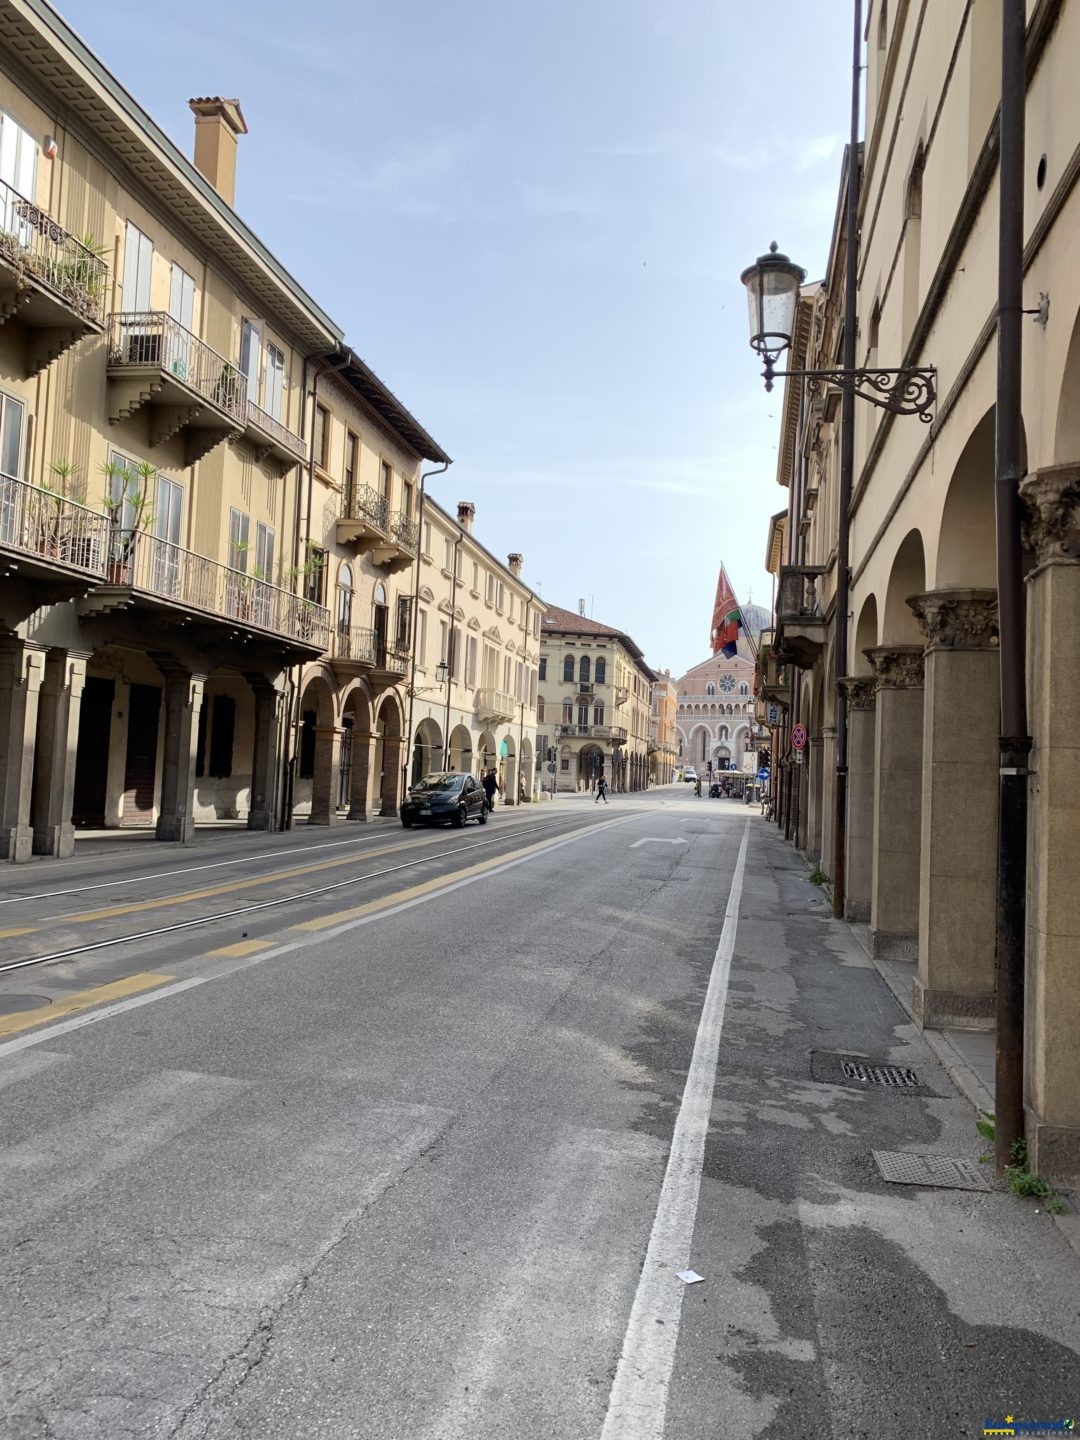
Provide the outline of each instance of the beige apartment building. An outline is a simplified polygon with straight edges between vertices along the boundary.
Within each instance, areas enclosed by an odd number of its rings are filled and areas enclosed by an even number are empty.
[[[994,480],[1000,4],[942,0],[872,0],[867,31],[868,95],[860,209],[858,364],[936,366],[938,402],[931,426],[858,403],[851,523],[850,675],[846,677],[849,729],[847,910],[868,925],[875,953],[911,967],[915,1010],[924,1026],[992,1027],[994,1015],[998,693]],[[1023,422],[1026,448],[1028,697],[1031,735],[1025,1101],[1033,1167],[1050,1176],[1080,1175],[1080,915],[1080,787],[1075,783],[1080,707],[1080,271],[1074,258],[1080,225],[1080,92],[1074,75],[1080,48],[1080,0],[1030,0],[1028,11],[1025,231]],[[832,863],[836,716],[832,664],[839,435],[837,395],[809,393],[788,381],[784,399],[778,479],[788,489],[789,511],[771,527],[768,558],[779,579],[775,634],[763,649],[762,700],[784,704],[809,730],[808,758],[794,777],[785,821],[826,871]],[[838,365],[842,314],[845,172],[825,283],[802,292],[791,366]]]
[[[677,684],[667,669],[658,673],[652,689],[648,755],[649,783],[654,785],[671,783],[675,777],[679,751],[677,714],[678,706]]]
[[[537,722],[542,752],[555,751],[555,772],[543,771],[545,790],[575,791],[592,788],[602,773],[613,791],[645,790],[649,782],[649,751],[653,685],[657,678],[634,641],[623,632],[579,614],[549,604],[542,623],[539,704]]]
[[[75,827],[153,826],[162,839],[190,839],[196,819],[245,819],[251,828],[270,828],[291,810],[328,823],[345,800],[355,814],[396,801],[397,769],[388,781],[381,740],[402,736],[409,608],[400,604],[416,549],[414,510],[421,459],[448,460],[383,384],[344,345],[341,330],[283,268],[232,209],[237,145],[247,128],[237,100],[194,99],[195,165],[188,161],[43,0],[0,2],[0,474],[0,856],[70,853]],[[359,753],[368,739],[368,779],[342,789],[339,758],[348,738]]]
[[[502,565],[474,535],[475,506],[466,500],[457,504],[456,518],[426,496],[423,511],[416,628],[407,734],[411,734],[410,780],[441,769],[472,771],[497,770],[504,804],[514,805],[534,800],[537,786],[536,729],[541,622],[546,606],[522,579],[523,555],[513,552]]]

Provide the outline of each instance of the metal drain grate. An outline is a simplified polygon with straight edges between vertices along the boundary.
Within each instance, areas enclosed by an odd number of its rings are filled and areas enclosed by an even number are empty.
[[[903,1152],[890,1152],[873,1150],[872,1154],[885,1181],[890,1183],[981,1191],[989,1191],[993,1188],[978,1164],[959,1158]]]
[[[912,1069],[888,1065],[879,1065],[856,1060],[842,1059],[840,1065],[845,1078],[866,1084],[874,1084],[905,1088],[916,1087],[920,1084],[916,1074]]]

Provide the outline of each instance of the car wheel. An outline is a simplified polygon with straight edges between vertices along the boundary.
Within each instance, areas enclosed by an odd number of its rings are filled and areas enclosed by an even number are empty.
[[[411,817],[403,816],[401,818],[401,823],[403,828],[411,828],[413,824],[413,821]]]
[[[478,816],[478,823],[482,825],[486,824],[488,819],[488,815],[486,807],[481,806]]]
[[[464,805],[458,807],[452,822],[455,828],[464,828],[467,817]]]

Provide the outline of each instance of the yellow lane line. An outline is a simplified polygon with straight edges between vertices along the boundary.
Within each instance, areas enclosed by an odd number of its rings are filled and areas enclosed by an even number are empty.
[[[0,929],[0,938],[10,938],[32,933],[32,928],[23,927],[21,928],[14,928]]]
[[[433,838],[419,843],[415,839],[364,851],[362,857],[350,855],[273,872],[267,875],[242,879],[158,898],[74,914],[51,917],[49,924],[56,926],[88,922],[127,915],[208,898],[241,890],[246,890],[347,865],[352,865],[409,848],[422,848],[435,842]],[[46,927],[38,924],[16,933],[28,934],[37,932]]]
[[[232,943],[207,952],[207,957],[239,957],[248,955],[269,947],[277,943],[276,938],[257,940],[249,939]]]
[[[162,974],[140,973],[112,982],[61,997],[51,1003],[34,1009],[0,1017],[0,1036],[7,1036],[49,1021],[53,1021],[75,1012],[94,1007],[103,1003],[124,998],[169,982],[175,977]]]
[[[418,897],[426,895],[459,881],[481,874],[531,854],[539,853],[565,840],[564,834],[548,840],[495,856],[483,861],[348,909],[302,922],[289,928],[295,931],[319,931],[393,907]]]

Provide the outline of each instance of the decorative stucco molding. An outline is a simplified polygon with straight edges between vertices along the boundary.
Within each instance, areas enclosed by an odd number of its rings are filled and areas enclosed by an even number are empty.
[[[1024,529],[1026,546],[1035,553],[1037,564],[1070,562],[1080,564],[1080,465],[1072,463],[1044,468],[1029,475],[1020,485],[1020,495],[1026,510]]]
[[[872,676],[853,676],[841,678],[840,683],[845,692],[849,711],[872,711],[875,705],[876,687],[876,678]]]
[[[963,589],[959,588],[925,592],[909,597],[907,602],[928,642],[928,649],[951,649],[970,650],[996,648],[998,641],[998,614],[996,589]]]
[[[876,689],[922,689],[924,685],[924,651],[920,645],[896,645],[875,647],[863,651],[873,668]]]

